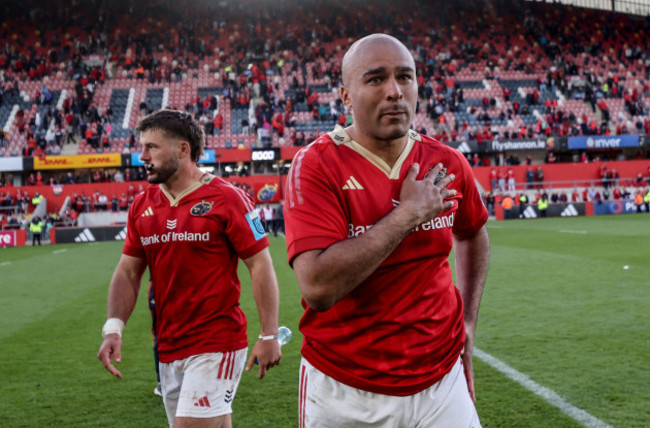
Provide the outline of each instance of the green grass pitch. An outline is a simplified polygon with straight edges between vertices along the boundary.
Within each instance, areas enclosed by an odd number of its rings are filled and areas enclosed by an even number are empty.
[[[650,299],[650,215],[637,215],[527,220],[488,223],[492,248],[491,264],[479,319],[476,346],[560,395],[568,402],[614,427],[650,427],[650,329],[647,316]],[[118,365],[125,378],[118,380],[107,373],[96,358],[104,320],[108,284],[122,247],[120,242],[0,249],[0,427],[162,427],[167,425],[161,399],[153,395],[155,376],[151,348],[150,318],[146,304],[146,284],[142,288],[138,305],[125,331],[122,363]],[[271,370],[261,382],[253,372],[245,373],[235,401],[233,419],[235,427],[297,427],[299,347],[302,339],[297,327],[302,311],[298,288],[292,271],[287,266],[284,239],[270,238],[281,291],[280,323],[293,329],[293,341],[284,347],[282,365]],[[577,427],[581,426],[549,403],[475,358],[477,406],[484,427]],[[249,318],[249,334],[256,337],[259,325],[247,273],[242,269],[242,305]]]

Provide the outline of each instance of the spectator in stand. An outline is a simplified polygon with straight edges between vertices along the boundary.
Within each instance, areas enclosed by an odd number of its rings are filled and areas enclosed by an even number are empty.
[[[639,172],[636,179],[636,186],[638,187],[642,187],[643,185],[644,179],[642,173]]]
[[[504,169],[499,167],[498,172],[498,179],[499,191],[503,193],[506,189],[506,172],[502,170]]]
[[[534,188],[534,183],[536,176],[535,172],[533,171],[532,167],[529,166],[526,171],[527,190],[528,189],[530,190]]]
[[[544,176],[544,172],[540,165],[538,167],[535,173],[536,182],[537,184],[536,185],[537,189],[541,189],[543,188]]]
[[[109,204],[108,197],[102,192],[100,192],[97,199],[99,211],[106,211],[108,207],[108,202]]]
[[[220,135],[224,125],[224,119],[222,114],[217,112],[213,119],[213,129],[214,135],[220,136],[218,135]]]
[[[133,149],[135,146],[135,136],[132,130],[129,131],[129,136],[127,145],[125,147],[129,149]]]
[[[494,194],[498,189],[498,174],[495,168],[491,168],[490,171],[490,176],[491,190]]]
[[[507,172],[508,186],[508,191],[510,192],[514,192],[515,190],[515,179],[514,172],[512,168],[508,168]]]
[[[114,213],[119,211],[119,199],[118,199],[116,194],[113,194],[113,195],[110,201],[111,207],[111,212],[113,212]]]
[[[119,199],[119,210],[122,211],[127,211],[129,205],[128,202],[128,198],[126,193],[124,192],[123,192]]]

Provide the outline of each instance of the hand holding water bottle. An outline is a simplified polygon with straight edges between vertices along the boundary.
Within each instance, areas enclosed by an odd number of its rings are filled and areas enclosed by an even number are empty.
[[[281,346],[291,341],[292,333],[287,327],[283,326],[278,329],[278,334],[265,336],[260,335],[252,350],[251,355],[246,366],[246,371],[250,370],[254,364],[259,364],[259,370],[258,379],[262,379],[268,369],[276,365],[279,365],[281,360]]]

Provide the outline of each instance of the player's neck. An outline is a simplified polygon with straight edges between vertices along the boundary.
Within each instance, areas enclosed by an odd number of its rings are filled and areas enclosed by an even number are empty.
[[[163,185],[165,189],[171,196],[175,198],[189,188],[199,182],[203,174],[194,163],[185,165],[181,165],[176,173],[166,181]]]
[[[392,168],[402,152],[408,141],[408,134],[397,139],[391,140],[381,140],[357,133],[352,127],[347,130],[349,136],[355,141],[368,150],[382,159]]]

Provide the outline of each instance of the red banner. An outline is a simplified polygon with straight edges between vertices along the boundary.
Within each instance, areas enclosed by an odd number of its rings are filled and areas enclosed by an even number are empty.
[[[25,230],[0,230],[0,247],[25,246],[25,241],[26,236]]]
[[[16,241],[15,232],[14,230],[10,230],[4,231],[0,231],[0,247],[11,247],[16,245]]]

